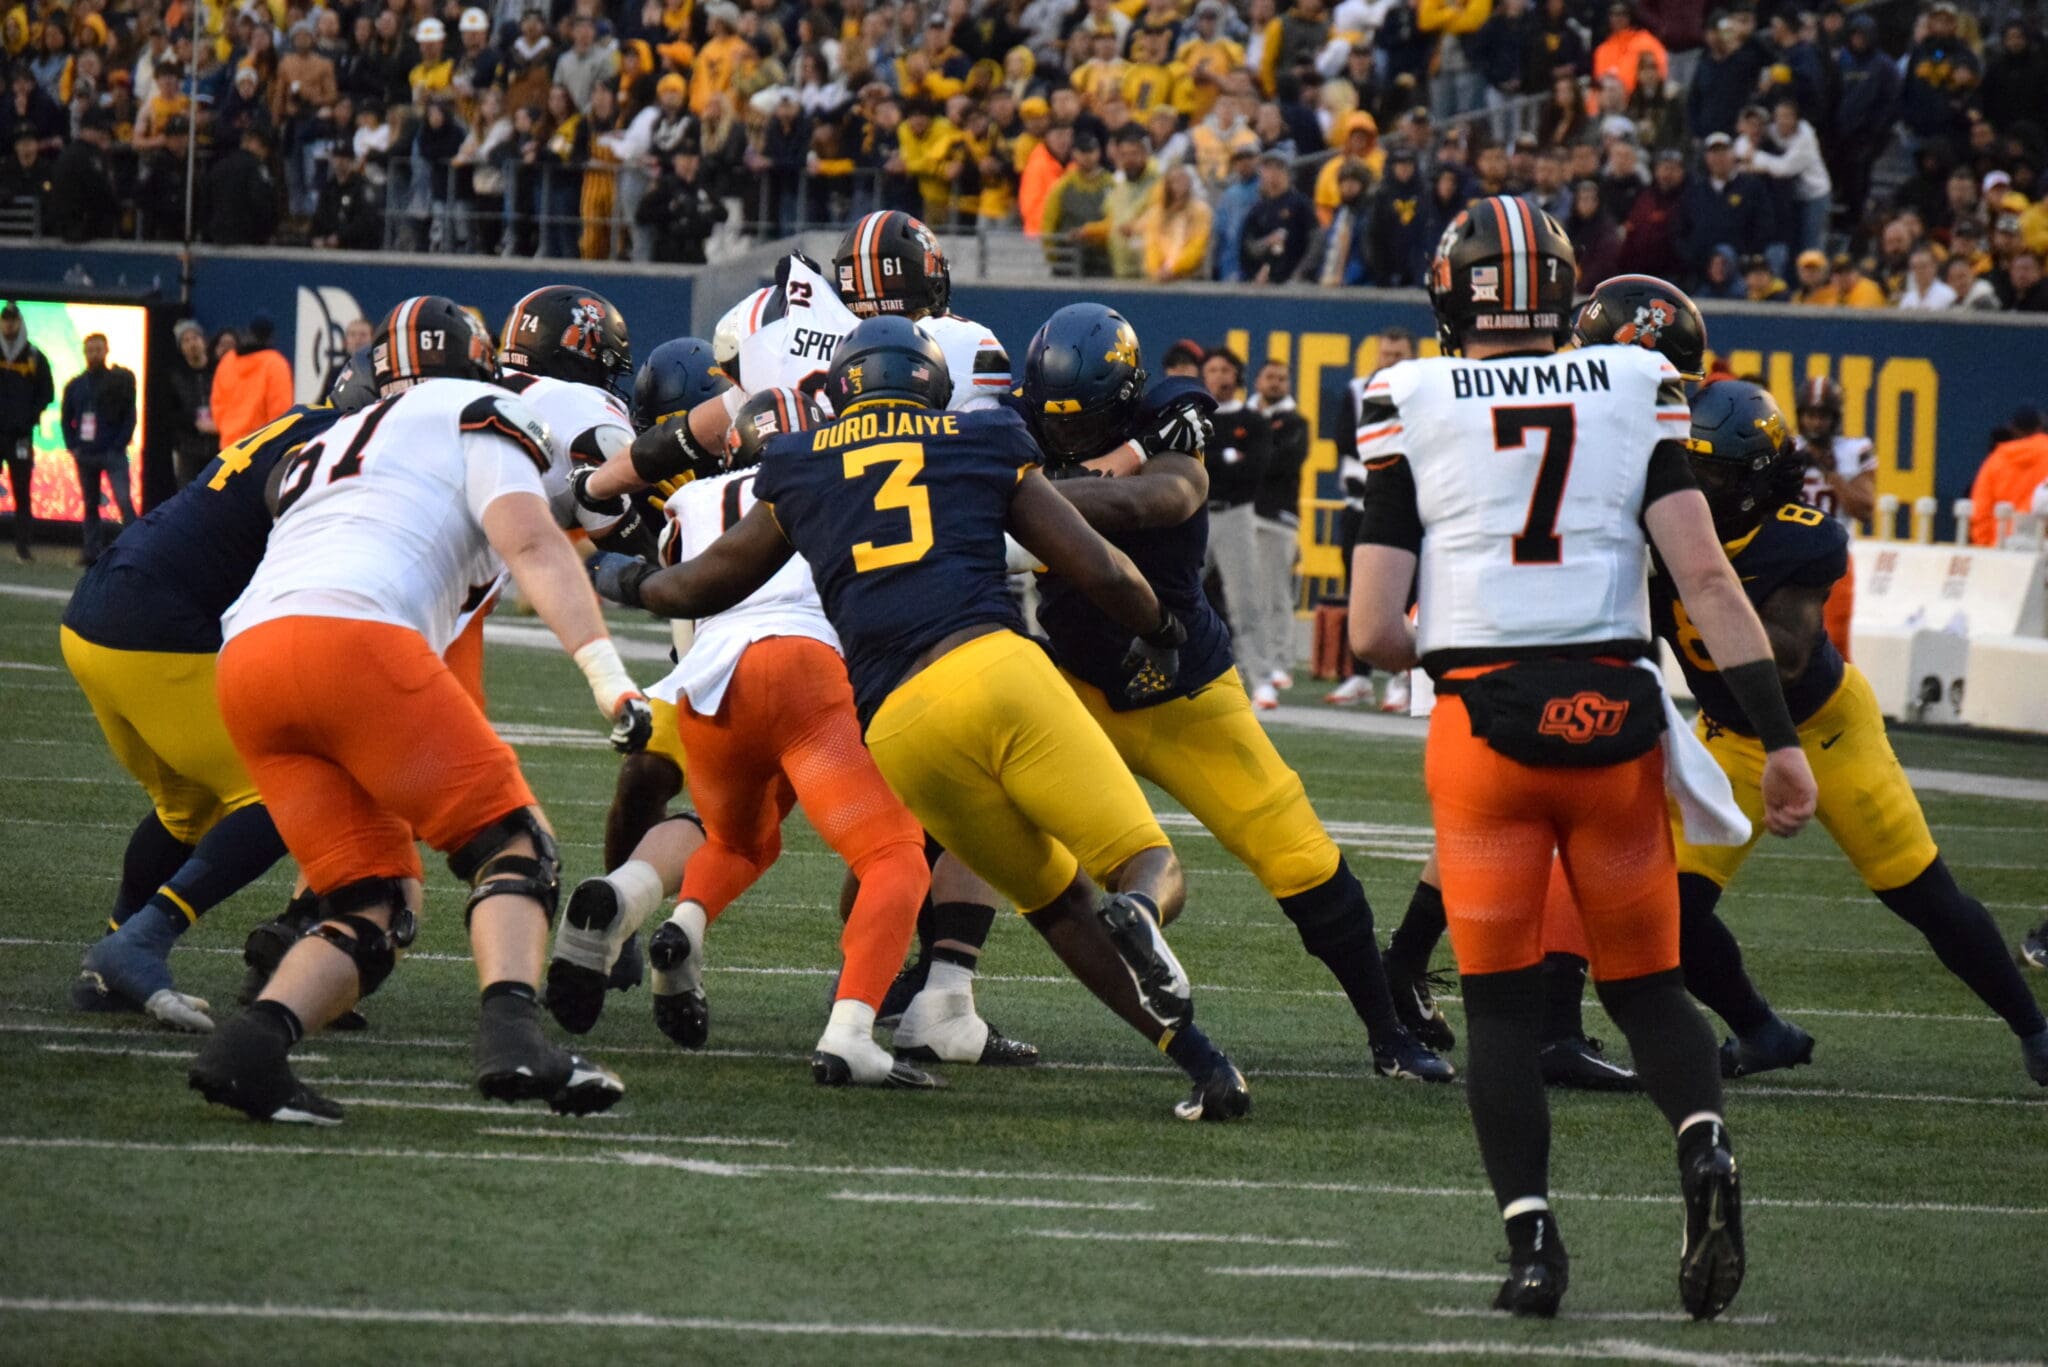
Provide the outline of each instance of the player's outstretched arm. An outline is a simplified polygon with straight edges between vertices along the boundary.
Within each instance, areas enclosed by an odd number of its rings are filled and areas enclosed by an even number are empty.
[[[718,462],[715,454],[722,451],[734,409],[720,395],[639,434],[626,449],[610,456],[589,478],[587,490],[590,497],[602,500],[644,489],[658,482],[688,474],[702,477],[714,472]]]
[[[1663,495],[1644,510],[1644,522],[1663,564],[1722,677],[1751,722],[1767,753],[1762,785],[1768,828],[1782,836],[1794,834],[1811,818],[1817,801],[1817,788],[1786,706],[1771,642],[1714,533],[1708,504],[1697,488],[1685,488]]]
[[[1050,570],[1074,584],[1113,620],[1140,636],[1155,632],[1162,624],[1164,614],[1155,594],[1127,556],[1102,538],[1083,517],[1041,474],[1034,470],[1022,477],[1010,505],[1008,529],[1018,542]]]
[[[1137,529],[1174,527],[1186,521],[1207,503],[1209,480],[1202,462],[1184,454],[1165,454],[1150,460],[1134,473],[1120,478],[1082,478],[1059,481],[1055,487],[1082,515],[1092,528],[1105,534]]]
[[[592,580],[602,597],[669,618],[702,618],[733,607],[764,585],[795,553],[766,503],[756,503],[734,526],[696,556],[671,568],[655,571],[643,561],[602,553],[585,562]]]

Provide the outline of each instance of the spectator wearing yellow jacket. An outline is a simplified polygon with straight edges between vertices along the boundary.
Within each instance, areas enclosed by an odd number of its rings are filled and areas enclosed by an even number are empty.
[[[949,166],[961,135],[951,122],[939,115],[928,100],[906,101],[904,121],[897,130],[899,148],[907,173],[916,179],[924,207],[923,218],[932,223],[949,223],[952,190]]]
[[[1193,174],[1186,165],[1175,165],[1161,177],[1148,208],[1139,221],[1144,247],[1144,275],[1150,280],[1161,282],[1202,277],[1206,272],[1212,232],[1212,210],[1194,192]]]
[[[1342,198],[1338,182],[1341,170],[1347,161],[1363,163],[1376,183],[1381,174],[1386,152],[1380,147],[1376,121],[1365,111],[1356,111],[1346,115],[1338,122],[1333,140],[1338,144],[1338,155],[1326,159],[1318,175],[1313,196],[1319,223],[1327,229]]]
[[[1120,90],[1125,103],[1134,110],[1145,111],[1170,100],[1178,78],[1176,71],[1167,63],[1171,39],[1166,32],[1140,31],[1133,34],[1131,41],[1132,55],[1121,80]]]
[[[1172,58],[1182,74],[1173,91],[1173,105],[1193,123],[1205,118],[1218,99],[1226,76],[1246,66],[1245,47],[1225,35],[1221,27],[1225,8],[1220,0],[1203,0],[1196,6],[1194,35],[1183,40]]]

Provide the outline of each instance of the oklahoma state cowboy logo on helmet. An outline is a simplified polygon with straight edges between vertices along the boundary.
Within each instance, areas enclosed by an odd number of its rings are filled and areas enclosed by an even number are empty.
[[[1571,744],[1583,745],[1598,737],[1608,737],[1618,733],[1630,709],[1629,702],[1612,699],[1597,691],[1585,690],[1568,697],[1552,698],[1546,703],[1538,729],[1541,734],[1559,737]]]
[[[1612,340],[1618,344],[1632,344],[1655,350],[1659,344],[1663,332],[1677,321],[1677,311],[1667,302],[1661,299],[1649,301],[1635,310],[1633,318],[1616,329]]]

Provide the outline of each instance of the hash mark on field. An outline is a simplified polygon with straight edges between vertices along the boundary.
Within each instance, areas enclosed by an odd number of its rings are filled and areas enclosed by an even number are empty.
[[[1058,1229],[1037,1229],[1025,1231],[1029,1236],[1054,1240],[1122,1243],[1209,1244],[1243,1245],[1267,1247],[1338,1248],[1345,1246],[1342,1240],[1332,1239],[1276,1237],[1245,1234],[1223,1234],[1188,1232],[1143,1232],[1081,1231]]]
[[[361,1077],[305,1075],[301,1081],[336,1087],[362,1087],[467,1091],[471,1084],[453,1080],[413,1080]],[[308,1056],[293,1054],[293,1061],[303,1061]]]
[[[197,1050],[155,1049],[78,1044],[46,1043],[39,1046],[40,1051],[63,1054],[86,1054],[189,1061],[197,1057]],[[316,1053],[297,1053],[292,1056],[295,1062],[328,1062],[327,1056]],[[139,1034],[141,1032],[109,1032]]]
[[[478,1114],[500,1116],[531,1115],[544,1118],[549,1112],[520,1111],[505,1104],[461,1103],[410,1101],[390,1098],[331,1096],[330,1099],[342,1105],[376,1109],[392,1109],[464,1114]],[[627,1117],[614,1110],[579,1117],[586,1121],[608,1121]]]
[[[10,670],[54,673],[61,672],[60,667],[54,665],[17,661],[0,661],[0,670]]]
[[[1674,1311],[1581,1311],[1566,1309],[1557,1318],[1566,1322],[1577,1321],[1690,1324],[1694,1321],[1689,1315]],[[1500,1312],[1476,1307],[1438,1307],[1425,1307],[1422,1313],[1436,1318],[1499,1321]],[[1770,1314],[1753,1315],[1720,1315],[1712,1322],[1718,1325],[1765,1326],[1777,1323],[1777,1316]]]
[[[1478,1284],[1492,1284],[1499,1280],[1498,1274],[1435,1271],[1357,1266],[1262,1265],[1245,1267],[1223,1266],[1206,1269],[1212,1275],[1251,1278],[1292,1278],[1350,1280],[1377,1280],[1399,1282],[1442,1282]]]
[[[576,1131],[558,1131],[488,1127],[482,1127],[476,1132],[482,1136],[608,1143],[641,1143],[771,1148],[780,1149],[792,1147],[792,1141],[770,1138],[710,1135],[662,1134],[592,1134]]]
[[[934,1205],[1125,1212],[1148,1211],[1153,1207],[1147,1202],[1086,1202],[1034,1197],[997,1197],[928,1193],[895,1193],[843,1190],[829,1194],[827,1200],[879,1204]]]

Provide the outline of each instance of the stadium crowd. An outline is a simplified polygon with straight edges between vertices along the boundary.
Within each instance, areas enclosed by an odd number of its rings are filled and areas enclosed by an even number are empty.
[[[1587,288],[1617,271],[1662,274],[1706,297],[1898,308],[2047,309],[2048,204],[2039,177],[2048,149],[2048,46],[2013,5],[1701,3],[1693,0],[1198,0],[519,0],[308,3],[78,0],[10,7],[0,19],[9,72],[0,203],[35,202],[41,232],[71,240],[185,237],[189,141],[197,139],[194,236],[206,241],[696,262],[728,236],[839,222],[875,206],[913,211],[942,231],[1012,224],[1041,239],[1056,271],[1089,276],[1414,287],[1444,225],[1478,195],[1524,194],[1567,226]]]

